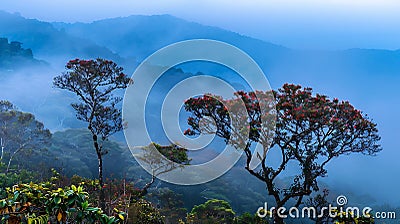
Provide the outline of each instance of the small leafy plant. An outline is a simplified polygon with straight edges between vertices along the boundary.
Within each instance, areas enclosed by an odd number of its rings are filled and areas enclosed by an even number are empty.
[[[91,206],[89,202],[89,195],[84,190],[83,184],[79,186],[72,185],[64,188],[56,188],[54,184],[47,182],[39,184],[32,183],[28,184],[20,184],[6,189],[6,197],[0,200],[0,222],[4,224],[7,220],[9,224],[18,223],[42,223],[38,220],[47,220],[51,223],[63,224],[64,223],[100,223],[104,224],[123,223],[126,214],[114,208],[112,216],[108,216],[99,208]]]

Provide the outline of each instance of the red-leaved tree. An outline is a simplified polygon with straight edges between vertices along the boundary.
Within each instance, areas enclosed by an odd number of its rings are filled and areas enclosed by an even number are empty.
[[[326,166],[333,158],[354,153],[360,153],[368,155],[374,155],[382,149],[378,142],[380,138],[375,123],[359,110],[355,109],[349,102],[336,99],[331,100],[326,96],[318,94],[313,95],[311,88],[303,88],[299,85],[286,84],[277,91],[267,92],[258,91],[254,92],[246,92],[240,91],[235,94],[236,98],[228,100],[217,96],[205,95],[201,97],[191,98],[185,102],[185,109],[192,114],[187,121],[191,128],[184,132],[188,135],[197,135],[203,132],[215,134],[233,146],[244,151],[247,158],[246,167],[249,173],[265,183],[269,194],[274,198],[277,208],[283,207],[286,203],[293,200],[294,206],[298,207],[302,204],[304,197],[308,196],[314,191],[319,191],[317,179],[327,174]],[[287,187],[277,186],[277,179],[291,162],[299,163],[299,171],[293,178]],[[280,160],[278,166],[273,166],[266,161],[268,151],[271,147],[280,151]],[[255,143],[260,144],[262,149],[256,156],[261,162],[261,168],[251,167],[251,162],[254,157],[252,147]],[[228,108],[233,109],[239,107],[244,104],[246,115],[242,112],[229,113]],[[283,217],[274,213],[274,219],[275,223],[283,223]],[[243,125],[244,132],[248,132],[248,139],[237,133],[242,131],[238,125]],[[263,97],[274,99],[264,101]],[[276,125],[275,131],[270,125]],[[276,121],[271,120],[275,117]]]

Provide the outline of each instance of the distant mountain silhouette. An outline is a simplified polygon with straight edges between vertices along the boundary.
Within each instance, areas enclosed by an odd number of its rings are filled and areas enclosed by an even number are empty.
[[[97,44],[108,48],[124,57],[136,57],[140,61],[162,47],[183,40],[205,38],[223,41],[238,47],[254,58],[267,75],[271,82],[277,87],[285,82],[294,80],[301,83],[307,82],[314,79],[321,79],[322,74],[326,79],[335,75],[335,80],[345,79],[352,82],[354,79],[365,78],[365,74],[369,73],[380,74],[391,74],[400,72],[400,51],[375,50],[371,49],[353,49],[342,51],[316,51],[294,50],[218,28],[187,21],[168,15],[140,16],[134,16],[106,19],[88,23],[52,23],[55,27],[71,36],[89,39]],[[354,70],[350,75],[348,70]]]
[[[261,51],[266,50],[273,52],[285,50],[283,47],[268,43],[218,28],[187,21],[168,15],[161,15],[145,16],[136,15],[127,17],[100,20],[92,23],[76,23],[72,24],[58,23],[54,23],[55,26],[71,35],[82,38],[87,38],[102,46],[105,46],[125,57],[138,57],[142,59],[162,47],[179,41],[198,38],[205,39],[213,39],[227,42],[231,44],[236,45],[246,50],[255,51],[253,50]]]
[[[27,19],[17,14],[11,14],[0,10],[0,37],[5,37],[11,40],[24,43],[24,47],[32,49],[39,58],[44,59],[54,59],[54,57],[63,58],[74,58],[79,57],[90,58],[103,57],[115,60],[120,60],[120,57],[104,47],[96,45],[94,42],[81,38],[73,37],[62,31],[55,29],[52,24],[34,19]]]
[[[15,41],[8,42],[10,41],[6,38],[0,38],[0,71],[6,71],[10,72],[16,69],[20,69],[21,67],[36,66],[44,65],[45,63],[34,58],[33,54],[31,49],[22,48],[23,43]]]

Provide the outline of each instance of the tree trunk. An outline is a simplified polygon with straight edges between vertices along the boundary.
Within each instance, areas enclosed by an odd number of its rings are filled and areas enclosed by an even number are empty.
[[[13,153],[10,157],[8,161],[7,167],[5,173],[6,174],[8,174],[10,169],[11,163],[15,155],[19,150],[19,149]]]
[[[1,152],[0,161],[4,160],[3,159],[4,151],[5,146],[4,148],[3,138],[0,138]]]
[[[104,212],[106,212],[105,197],[104,187],[103,174],[103,170],[102,155],[98,153],[97,156],[98,156],[99,172],[99,183],[101,188],[100,189],[100,193],[99,197],[100,207]]]
[[[5,173],[7,174],[9,171],[11,164],[12,161],[14,157],[18,152],[22,150],[26,147],[27,143],[23,143],[25,144],[20,144],[19,148],[11,154],[10,158],[8,162],[7,168]],[[28,142],[30,139],[29,137]]]
[[[93,142],[96,152],[98,160],[98,176],[100,188],[99,197],[99,205],[101,209],[105,212],[106,212],[105,198],[104,187],[103,173],[103,169],[102,152],[100,147],[98,143],[98,136],[95,134],[93,134]]]
[[[284,223],[283,219],[279,217],[275,214],[274,217],[274,223],[277,224],[284,224]]]

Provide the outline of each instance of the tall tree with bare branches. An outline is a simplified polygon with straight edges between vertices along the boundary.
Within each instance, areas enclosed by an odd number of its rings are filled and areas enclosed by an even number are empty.
[[[75,109],[77,119],[88,123],[87,129],[92,133],[93,145],[97,155],[98,165],[98,178],[102,189],[104,185],[103,174],[103,156],[108,153],[108,149],[104,148],[103,142],[108,140],[109,136],[123,129],[122,123],[121,110],[117,104],[123,99],[114,95],[115,91],[119,89],[125,89],[131,81],[123,72],[123,68],[118,66],[115,62],[103,59],[89,60],[84,60],[77,59],[69,61],[66,65],[66,70],[62,75],[55,77],[53,83],[55,87],[73,92],[78,96],[79,102],[70,104]],[[100,194],[100,206],[104,211],[105,207],[104,193],[101,188]]]

